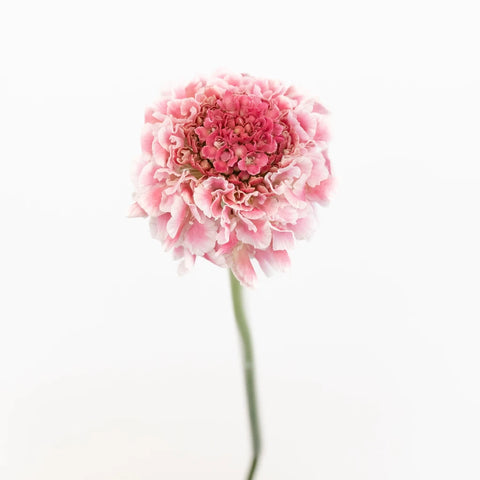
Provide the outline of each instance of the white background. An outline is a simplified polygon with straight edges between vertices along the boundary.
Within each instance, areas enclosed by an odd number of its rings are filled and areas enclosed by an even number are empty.
[[[198,2],[19,2],[6,0],[0,8],[0,289],[0,479],[5,480],[127,480],[242,479],[248,462],[249,444],[238,343],[231,310],[226,272],[201,260],[190,275],[177,277],[175,263],[150,236],[146,220],[125,218],[132,189],[129,178],[130,163],[138,154],[143,111],[162,88],[223,68],[286,81],[317,97],[331,110],[334,136],[330,153],[339,186],[330,207],[319,212],[319,227],[313,240],[296,245],[291,273],[262,280],[247,296],[256,349],[265,449],[257,479],[387,480],[480,479],[479,223],[480,189],[478,19],[471,2],[384,1]]]

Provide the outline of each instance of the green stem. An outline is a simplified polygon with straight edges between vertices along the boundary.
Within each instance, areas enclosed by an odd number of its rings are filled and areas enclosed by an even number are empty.
[[[259,428],[257,403],[256,398],[255,381],[254,360],[252,342],[250,333],[242,301],[242,288],[239,282],[230,270],[230,278],[231,292],[233,305],[237,327],[240,335],[243,354],[243,364],[248,405],[252,446],[252,458],[247,480],[253,480],[260,453],[261,447],[260,426]]]

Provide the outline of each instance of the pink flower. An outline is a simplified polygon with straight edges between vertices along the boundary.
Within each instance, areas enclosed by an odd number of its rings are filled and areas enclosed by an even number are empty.
[[[258,79],[245,74],[239,75],[224,74],[208,79],[199,79],[164,96],[146,111],[142,142],[142,154],[134,165],[133,176],[135,191],[130,216],[149,216],[152,235],[173,251],[175,258],[182,259],[180,268],[183,272],[192,266],[198,255],[221,266],[230,268],[243,285],[252,286],[257,277],[251,261],[255,259],[265,273],[287,268],[289,264],[288,249],[293,247],[295,239],[303,239],[311,234],[314,221],[314,203],[326,204],[332,184],[331,166],[327,153],[328,131],[326,120],[328,112],[321,104],[276,81]]]

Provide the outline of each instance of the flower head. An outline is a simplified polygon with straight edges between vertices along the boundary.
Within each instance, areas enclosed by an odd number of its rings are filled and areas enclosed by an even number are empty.
[[[272,269],[285,269],[289,264],[288,249],[292,247],[295,239],[303,239],[311,235],[314,219],[314,203],[326,204],[332,181],[330,163],[327,153],[328,130],[326,124],[327,110],[315,100],[303,96],[294,89],[275,81],[259,79],[245,74],[239,75],[224,74],[208,79],[200,79],[165,95],[146,111],[142,142],[142,154],[134,166],[133,179],[135,186],[134,201],[129,216],[149,216],[152,235],[173,251],[175,258],[182,259],[179,270],[186,270],[192,266],[197,256],[203,257],[221,266],[231,268],[236,277],[245,285],[251,286],[257,278],[251,260],[256,260],[264,272],[269,274]]]

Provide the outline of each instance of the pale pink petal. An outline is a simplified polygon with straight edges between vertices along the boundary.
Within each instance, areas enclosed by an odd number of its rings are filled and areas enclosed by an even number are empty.
[[[312,162],[312,170],[310,175],[307,181],[308,186],[313,187],[317,186],[323,181],[327,179],[330,175],[330,173],[323,156],[322,152],[318,151],[316,158],[323,160],[324,161],[316,161]]]
[[[284,192],[284,196],[287,201],[295,208],[298,209],[303,209],[307,203],[304,201],[295,194],[290,188],[286,188]]]
[[[208,180],[204,182],[194,190],[194,199],[196,204],[203,212],[207,217],[212,217],[212,205],[213,201],[212,194],[212,190],[210,186],[205,184],[209,181]]]
[[[220,267],[224,268],[228,268],[227,261],[226,263],[226,258],[222,255],[218,254],[215,250],[211,252],[203,254],[203,258]]]
[[[188,251],[188,249],[183,249],[183,257],[178,267],[178,271],[179,275],[183,275],[191,271],[195,263],[196,256]]]
[[[289,227],[293,232],[296,239],[301,240],[307,239],[311,237],[315,228],[315,218],[313,212],[308,215],[304,217],[297,220],[294,224],[290,224]]]
[[[260,208],[253,208],[250,210],[246,210],[242,211],[242,216],[243,218],[247,218],[250,220],[258,220],[266,217],[266,214],[264,210]]]
[[[168,160],[170,156],[170,155],[169,151],[163,148],[156,139],[153,142],[152,149],[153,157],[155,161],[156,164],[163,167],[166,166]]]
[[[172,205],[171,215],[171,219],[168,221],[167,228],[168,235],[172,238],[176,238],[179,232],[185,223],[186,221],[187,207],[182,198],[180,197],[176,197]]]
[[[158,183],[155,177],[156,170],[158,169],[158,166],[151,162],[145,165],[139,174],[138,179],[138,183],[139,187],[146,187],[154,185]]]
[[[215,222],[208,220],[202,224],[194,221],[192,225],[188,229],[183,240],[183,243],[190,252],[196,255],[202,255],[210,251],[214,248],[216,242],[217,230]]]
[[[334,178],[330,177],[323,181],[317,186],[313,188],[309,188],[307,193],[309,198],[323,205],[328,204],[331,193],[334,187]]]
[[[232,258],[230,266],[231,269],[236,278],[240,281],[242,285],[249,287],[254,287],[256,280],[256,274],[251,262],[250,257],[250,253],[248,249],[244,246],[240,246],[232,251]]]
[[[314,139],[317,143],[321,141],[328,142],[330,139],[330,129],[328,120],[326,115],[320,115],[316,117],[317,123],[316,130],[314,135]]]
[[[144,152],[150,154],[152,154],[152,146],[154,138],[151,125],[149,124],[145,124],[144,129],[141,136],[141,147]]]
[[[316,119],[308,112],[302,111],[298,111],[296,116],[299,124],[309,138],[313,138],[315,134],[316,130]]]
[[[184,257],[185,253],[185,248],[182,246],[178,246],[172,249],[172,256],[174,260],[180,260]]]
[[[257,250],[255,253],[255,257],[265,274],[269,276],[275,271],[283,272],[289,269],[290,265],[290,259],[287,251],[283,250],[271,251],[273,250]]]
[[[288,117],[289,124],[290,124],[299,138],[301,142],[306,142],[311,139],[310,138],[308,134],[302,127],[300,123],[296,114],[292,112],[289,112]]]
[[[132,182],[137,190],[138,187],[138,180],[141,173],[147,164],[151,163],[152,159],[150,155],[143,153],[132,163],[131,173],[130,173]]]
[[[162,242],[166,240],[168,236],[167,229],[167,224],[172,215],[168,213],[161,215],[157,217],[150,217],[150,230],[152,238],[156,239]]]
[[[159,213],[159,208],[162,197],[162,189],[161,185],[152,185],[154,186],[144,188],[139,191],[137,195],[137,202],[144,211],[150,216],[157,216]]]
[[[258,249],[262,249],[267,248],[270,244],[272,238],[272,234],[270,225],[267,221],[263,221],[250,222],[255,225],[255,229],[250,229],[244,221],[240,221],[242,222],[238,222],[236,232],[238,240],[242,242],[253,246]]]
[[[128,217],[132,218],[137,217],[147,217],[148,215],[145,211],[145,210],[140,207],[137,202],[136,202],[131,205],[128,213]]]
[[[211,177],[204,181],[198,186],[195,189],[193,193],[193,197],[196,204],[203,212],[208,217],[212,217],[219,218],[222,212],[222,203],[223,197],[234,189],[234,186],[228,182],[225,178],[216,176],[217,177]]]
[[[294,247],[294,234],[290,231],[285,231],[279,230],[272,228],[272,237],[273,235],[272,246],[273,250],[288,250]]]

